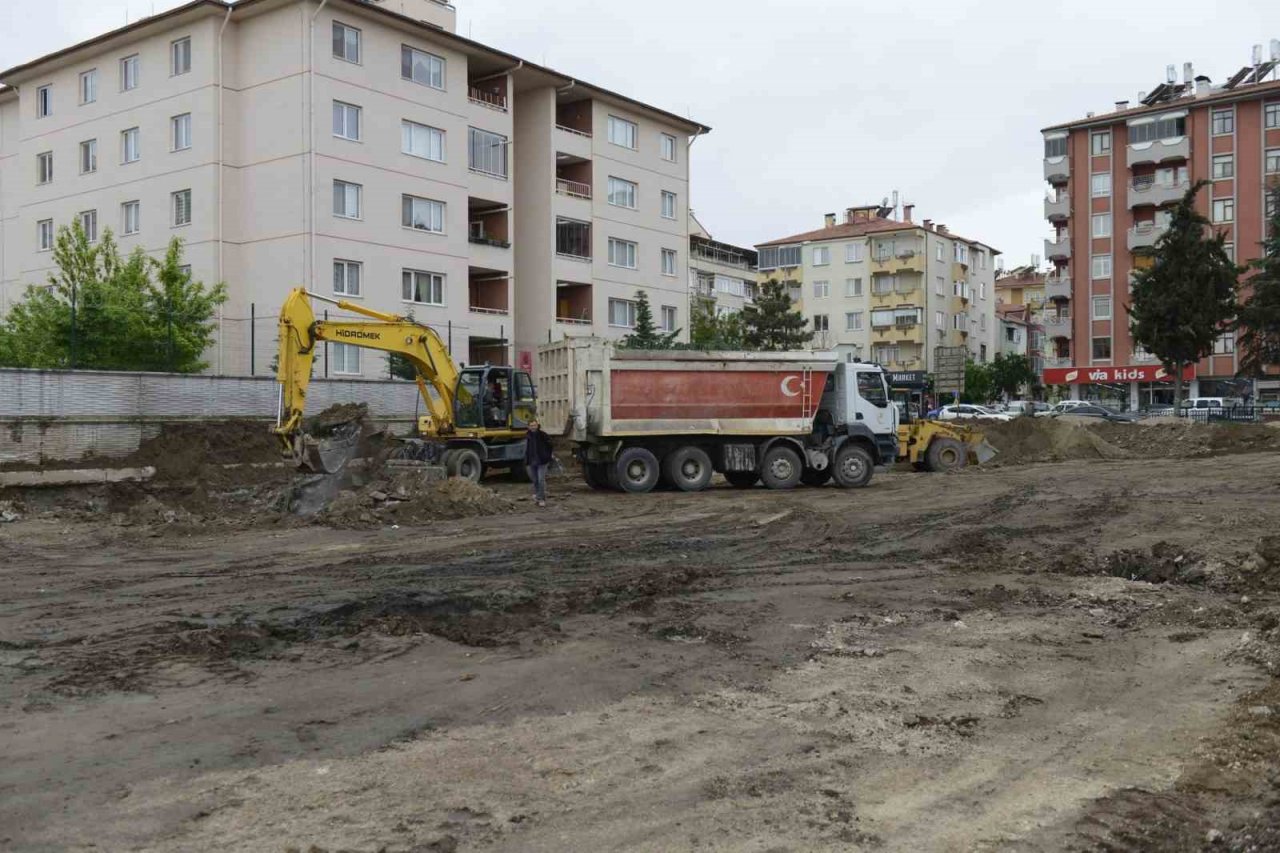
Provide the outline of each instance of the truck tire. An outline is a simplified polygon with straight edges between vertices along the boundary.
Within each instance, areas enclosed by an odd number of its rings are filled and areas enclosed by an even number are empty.
[[[766,452],[762,462],[760,479],[767,488],[784,490],[793,488],[800,483],[803,467],[800,457],[793,449],[784,445],[776,445]]]
[[[606,463],[588,462],[582,463],[583,478],[587,485],[596,490],[606,490],[611,488],[605,471]]]
[[[831,480],[833,473],[830,465],[826,469],[820,470],[806,467],[801,475],[801,483],[806,486],[813,487],[823,486]]]
[[[448,455],[447,470],[449,476],[472,481],[479,483],[485,468],[478,452],[471,448],[464,447],[451,450]]]
[[[617,484],[623,491],[631,493],[645,493],[651,491],[657,483],[659,476],[659,462],[651,451],[641,447],[632,447],[623,450],[619,455],[614,468]]]
[[[957,470],[966,466],[967,462],[967,450],[961,442],[951,438],[938,437],[931,442],[925,454],[925,463],[929,471],[938,472]]]
[[[742,489],[754,487],[760,478],[754,471],[726,471],[724,474],[725,479],[732,487]]]
[[[689,446],[678,448],[668,454],[663,464],[666,477],[674,487],[682,491],[690,492],[704,490],[710,483],[713,472],[712,462],[708,454],[700,448]]]
[[[870,480],[874,472],[874,465],[871,455],[865,448],[852,444],[846,444],[836,455],[833,467],[833,477],[837,485],[843,488],[856,488],[865,486]]]

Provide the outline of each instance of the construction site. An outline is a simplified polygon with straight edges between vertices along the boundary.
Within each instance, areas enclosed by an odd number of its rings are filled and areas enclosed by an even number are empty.
[[[257,421],[169,425],[127,457],[78,463],[151,472],[137,482],[12,486],[29,465],[5,465],[0,545],[6,594],[0,604],[0,848],[15,849],[391,851],[673,849],[846,850],[1272,850],[1280,846],[1280,681],[1279,429],[1267,424],[1158,423],[1082,425],[1030,417],[983,427],[996,457],[942,474],[882,466],[866,487],[740,488],[716,478],[705,491],[592,489],[563,439],[545,508],[499,471],[474,482],[391,465],[386,435],[364,426],[361,457],[316,494],[315,477],[281,461],[278,441]],[[359,422],[357,407],[320,416]]]

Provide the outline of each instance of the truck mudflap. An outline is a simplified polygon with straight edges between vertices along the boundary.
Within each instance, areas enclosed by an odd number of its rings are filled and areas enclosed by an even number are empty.
[[[876,445],[879,457],[877,461],[877,465],[885,465],[892,466],[896,461],[898,453],[898,443],[896,435],[880,435],[876,436]]]

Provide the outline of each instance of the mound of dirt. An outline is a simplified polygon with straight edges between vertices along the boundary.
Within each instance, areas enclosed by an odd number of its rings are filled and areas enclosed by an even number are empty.
[[[400,471],[360,487],[339,492],[326,506],[312,517],[315,522],[339,528],[379,527],[394,524],[424,524],[443,519],[452,519],[503,513],[514,509],[514,504],[494,491],[464,479],[441,480],[432,475],[414,471]]]
[[[1166,420],[1156,423],[1140,422],[1136,424],[1098,423],[1088,425],[1089,431],[1112,445],[1129,450],[1144,458],[1180,458],[1238,453],[1260,452],[1280,450],[1280,428],[1264,423],[1206,423]]]
[[[1006,422],[984,422],[980,427],[989,443],[1000,452],[989,465],[1003,465],[1090,459],[1123,459],[1133,455],[1130,451],[1115,445],[1084,426],[1053,418],[1022,417]]]
[[[264,422],[248,420],[227,420],[223,421],[177,422],[164,424],[156,437],[144,441],[128,460],[130,464],[156,466],[156,479],[169,481],[189,479],[200,475],[205,466],[252,463],[271,463],[280,461],[279,447]]]

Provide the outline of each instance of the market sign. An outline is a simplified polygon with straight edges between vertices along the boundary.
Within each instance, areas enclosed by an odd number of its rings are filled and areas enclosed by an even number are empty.
[[[888,371],[887,378],[890,386],[896,388],[911,388],[922,389],[926,387],[926,379],[927,375],[925,371]]]
[[[1043,384],[1048,385],[1106,383],[1135,381],[1142,382],[1154,382],[1173,381],[1173,375],[1162,365],[1145,365],[1141,366],[1048,368],[1043,370]],[[1195,365],[1187,365],[1183,371],[1183,381],[1190,381],[1196,377]]]

